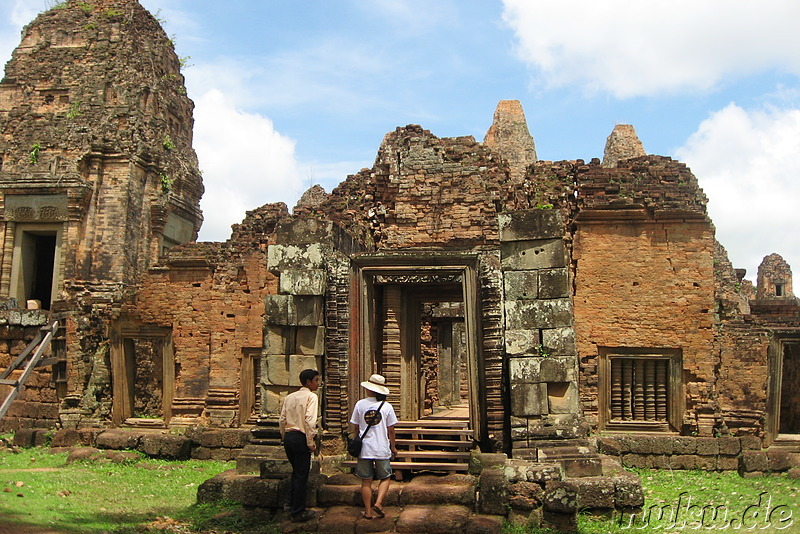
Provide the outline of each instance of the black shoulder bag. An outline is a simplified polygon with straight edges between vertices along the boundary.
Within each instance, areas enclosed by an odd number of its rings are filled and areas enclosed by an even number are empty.
[[[358,458],[362,449],[363,439],[373,424],[368,423],[367,427],[361,435],[357,435],[349,441],[347,449],[349,454],[355,458]],[[386,401],[382,401],[378,408],[378,414],[380,411],[385,402]]]

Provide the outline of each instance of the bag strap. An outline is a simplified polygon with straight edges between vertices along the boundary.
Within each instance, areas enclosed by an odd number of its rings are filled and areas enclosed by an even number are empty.
[[[359,439],[362,439],[362,441],[366,434],[373,425],[368,423],[367,427],[361,435]],[[385,401],[386,400],[382,401],[378,408],[378,413],[380,413],[381,409],[385,402]]]

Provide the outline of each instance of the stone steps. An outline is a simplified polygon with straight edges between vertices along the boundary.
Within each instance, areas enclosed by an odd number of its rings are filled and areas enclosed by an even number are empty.
[[[472,512],[469,507],[457,505],[426,505],[384,506],[385,517],[368,520],[363,517],[363,506],[346,506],[340,505],[322,509],[310,508],[318,513],[318,517],[303,523],[293,523],[284,512],[277,514],[274,519],[281,531],[285,533],[306,532],[314,532],[332,534],[342,534],[371,532],[390,533],[417,533],[501,534],[504,516],[483,515]]]
[[[304,524],[293,523],[286,517],[279,514],[274,518],[283,532],[294,532],[307,531],[324,533],[399,532],[425,533],[430,532],[487,533],[502,533],[503,516],[474,514],[476,498],[477,478],[472,476],[455,474],[444,476],[421,475],[408,482],[391,481],[384,503],[385,518],[367,519],[362,516],[364,509],[360,492],[361,482],[353,475],[338,475],[331,477],[318,491],[315,511],[320,515]],[[377,483],[373,483],[373,500],[376,492]]]
[[[392,462],[392,468],[395,472],[395,476],[402,479],[407,472],[431,471],[466,472],[469,468],[470,449],[474,447],[473,432],[469,427],[468,421],[460,419],[442,419],[432,420],[424,419],[415,421],[400,421],[395,425],[396,443],[398,450],[397,456]],[[352,459],[342,462],[341,467],[355,467],[357,460]]]

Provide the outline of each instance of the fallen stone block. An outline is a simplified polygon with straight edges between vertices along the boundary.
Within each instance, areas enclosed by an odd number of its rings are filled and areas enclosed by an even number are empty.
[[[544,496],[544,490],[541,485],[531,482],[523,481],[509,485],[509,492],[510,496],[509,501],[512,510],[516,510],[529,511],[540,507]]]
[[[437,484],[435,485],[409,485],[401,492],[399,505],[403,506],[411,504],[453,504],[474,507],[476,492],[474,486],[458,485],[449,485]]]
[[[144,454],[151,457],[175,460],[182,460],[189,459],[191,452],[191,440],[185,436],[175,435],[143,435],[140,440],[137,449]]]
[[[578,500],[576,487],[571,480],[564,480],[560,481],[549,481],[546,485],[543,500],[543,507],[545,511],[560,514],[576,514],[578,507]]]
[[[614,501],[615,507],[619,509],[636,508],[644,505],[644,492],[639,477],[631,473],[623,472],[611,478],[614,484]]]
[[[615,485],[613,479],[606,477],[599,476],[593,477],[578,478],[571,481],[577,493],[577,505],[579,509],[613,509],[615,506]]]
[[[508,498],[508,483],[502,470],[495,468],[490,469],[486,469],[481,472],[478,486],[479,494],[478,510],[483,514],[500,515],[505,515],[506,511],[505,505]]]
[[[395,527],[396,532],[403,533],[449,534],[455,532],[463,532],[469,520],[470,514],[468,507],[454,505],[436,506],[429,506],[414,505],[405,507],[398,517]]]
[[[761,451],[744,450],[739,458],[739,469],[740,473],[768,471],[769,469],[769,460],[767,454]]]
[[[503,523],[505,518],[503,516],[493,515],[473,515],[469,517],[468,523],[463,534],[501,534],[503,531]]]
[[[117,429],[110,429],[99,434],[96,438],[96,444],[98,448],[105,449],[121,450],[128,449],[137,449],[142,434],[140,434]]]

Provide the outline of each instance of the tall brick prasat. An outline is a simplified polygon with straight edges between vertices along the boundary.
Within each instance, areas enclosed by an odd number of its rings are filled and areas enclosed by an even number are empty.
[[[65,377],[71,385],[68,396],[72,405],[90,403],[94,412],[110,404],[110,390],[92,378],[107,356],[108,325],[125,297],[134,293],[142,277],[167,247],[195,239],[203,218],[198,205],[204,189],[192,144],[193,104],[187,97],[175,49],[155,18],[133,0],[80,2],[72,0],[41,14],[23,30],[21,43],[6,66],[5,75],[0,85],[0,201],[2,205],[2,276],[0,290],[24,309],[28,300],[40,301],[44,308],[63,311],[68,332]],[[88,396],[87,384],[97,391]]]
[[[616,125],[608,139],[603,160],[540,161],[519,101],[501,100],[482,143],[469,136],[442,139],[417,124],[397,128],[382,139],[373,166],[347,177],[329,193],[314,185],[291,211],[282,203],[253,208],[225,243],[196,243],[202,182],[191,143],[192,103],[185,95],[179,61],[157,21],[134,0],[88,0],[45,12],[26,28],[0,87],[0,191],[4,226],[0,291],[8,300],[0,336],[0,364],[15,356],[49,312],[66,324],[59,365],[44,373],[0,424],[0,428],[63,426],[245,427],[275,423],[281,401],[304,367],[318,367],[323,374],[322,415],[326,452],[341,453],[350,408],[360,394],[358,383],[375,371],[386,375],[400,417],[416,419],[446,408],[464,410],[479,447],[533,460],[548,443],[585,438],[591,433],[653,436],[662,444],[678,436],[771,442],[780,434],[800,434],[800,414],[791,385],[799,379],[800,318],[790,267],[776,253],[765,258],[755,287],[730,262],[706,209],[707,199],[689,168],[669,157],[647,154],[632,125]],[[49,276],[32,277],[33,259],[55,266]],[[713,465],[727,469],[731,459]]]

